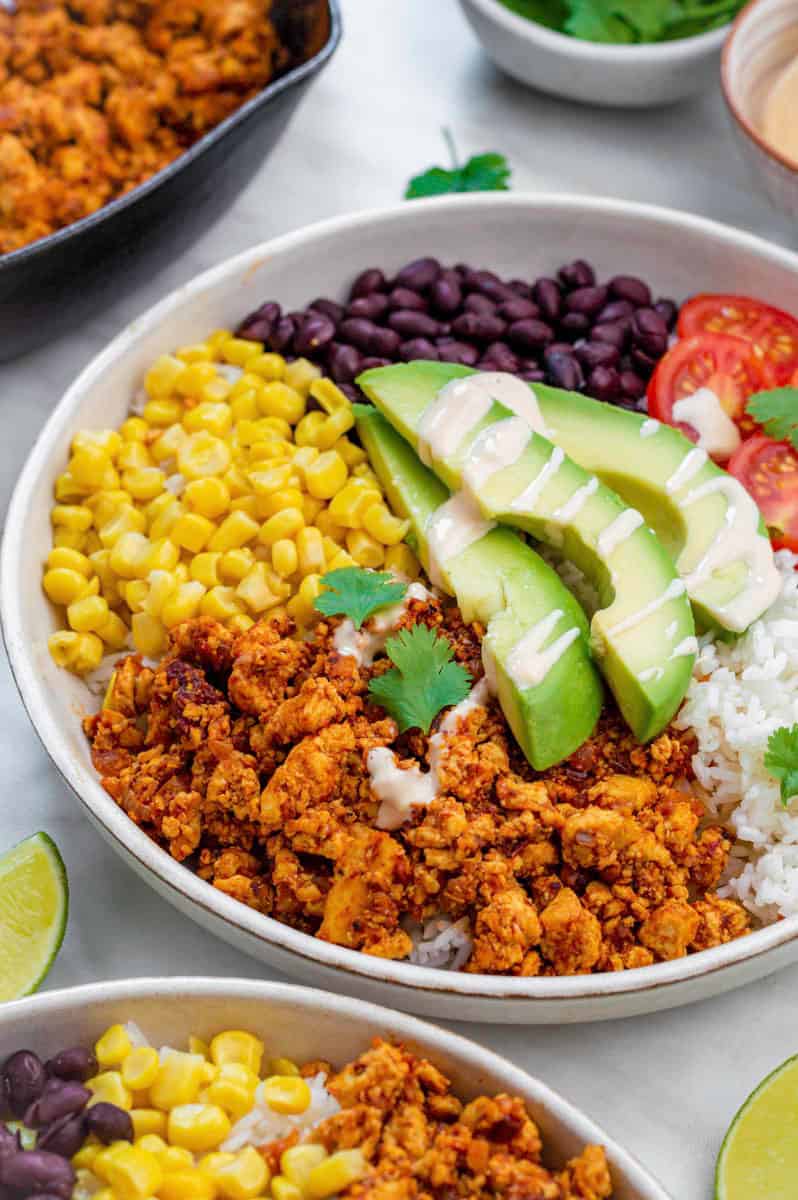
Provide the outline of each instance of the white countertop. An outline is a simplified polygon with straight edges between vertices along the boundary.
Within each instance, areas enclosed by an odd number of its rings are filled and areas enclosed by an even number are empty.
[[[609,194],[691,210],[790,244],[791,231],[754,191],[733,146],[718,88],[693,103],[651,113],[591,110],[526,90],[500,75],[485,59],[453,0],[344,0],[345,40],[336,57],[304,101],[287,135],[257,178],[223,220],[186,254],[147,280],[116,279],[117,292],[92,321],[47,348],[0,368],[4,427],[0,453],[0,501],[4,509],[20,464],[52,405],[82,366],[131,318],[193,274],[265,238],[340,212],[397,202],[410,175],[446,158],[439,127],[451,126],[463,156],[493,148],[508,155],[515,189]],[[710,1198],[713,1163],[724,1130],[739,1103],[763,1075],[798,1048],[794,1017],[798,966],[725,997],[669,1013],[613,1023],[556,1028],[460,1027],[538,1075],[582,1107],[652,1170],[678,1200]],[[7,846],[40,828],[49,831],[63,851],[72,884],[72,908],[67,938],[46,986],[57,987],[114,977],[183,973],[268,977],[267,969],[211,937],[165,904],[118,859],[85,821],[33,733],[3,661],[0,665],[0,760],[4,765],[5,808],[0,843]]]

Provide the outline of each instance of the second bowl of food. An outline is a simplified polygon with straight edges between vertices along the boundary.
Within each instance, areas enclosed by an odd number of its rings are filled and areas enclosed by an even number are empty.
[[[798,525],[785,483],[797,466],[779,406],[798,361],[798,264],[787,252],[730,229],[664,210],[565,197],[446,198],[339,220],[258,248],[202,276],[126,329],[67,391],[25,465],[8,514],[2,561],[2,623],[14,673],[36,730],[65,778],[110,843],[167,898],[208,928],[283,970],[426,1013],[484,1020],[561,1021],[618,1016],[697,999],[775,969],[798,952],[792,777]]]

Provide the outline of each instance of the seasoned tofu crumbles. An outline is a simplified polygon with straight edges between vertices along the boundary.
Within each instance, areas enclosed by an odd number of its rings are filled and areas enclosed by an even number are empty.
[[[382,957],[510,975],[562,975],[640,967],[726,942],[748,931],[748,916],[738,902],[715,895],[732,844],[720,827],[702,824],[702,803],[689,790],[692,737],[671,728],[646,746],[639,746],[612,709],[606,710],[595,734],[568,761],[539,774],[526,763],[499,708],[482,686],[481,627],[464,623],[458,609],[415,586],[386,622],[383,613],[366,621],[353,654],[351,621],[334,618],[318,622],[312,640],[298,638],[288,616],[264,619],[240,634],[202,616],[172,628],[166,655],[154,671],[134,655],[118,665],[103,711],[85,720],[95,765],[110,796],[153,839],[225,894],[325,941]],[[367,689],[391,662],[376,656],[387,629],[409,631],[424,624],[449,642],[454,662],[467,670],[474,686],[468,699],[438,716],[427,736],[417,728],[403,732]]]

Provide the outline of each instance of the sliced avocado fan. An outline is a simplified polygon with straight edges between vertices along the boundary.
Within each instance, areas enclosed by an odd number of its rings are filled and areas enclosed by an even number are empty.
[[[603,695],[601,680],[591,661],[586,617],[555,571],[511,530],[483,522],[474,526],[475,539],[448,559],[445,589],[454,594],[465,619],[486,624],[483,652],[487,676],[515,736],[532,767],[541,771],[569,756],[592,734],[601,711]],[[412,536],[424,567],[429,565],[427,530],[436,515],[452,504],[449,492],[375,408],[356,404],[357,429],[371,463],[395,511],[411,521]],[[513,677],[513,650],[526,639],[543,668],[540,681],[521,688]]]
[[[587,473],[539,432],[544,428],[533,390],[512,375],[482,374],[449,363],[417,362],[366,371],[357,381],[368,397],[449,488],[462,489],[484,518],[519,528],[552,547],[577,566],[596,589],[599,604],[591,623],[591,650],[629,727],[641,742],[648,741],[666,726],[684,697],[691,675],[696,646],[691,608],[670,556],[640,515],[594,476]],[[426,530],[432,580],[449,572],[449,556],[457,544],[458,522],[433,522]],[[521,647],[513,660],[523,675]]]

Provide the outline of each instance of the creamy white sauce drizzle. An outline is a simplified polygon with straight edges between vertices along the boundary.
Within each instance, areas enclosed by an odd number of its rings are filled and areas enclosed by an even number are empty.
[[[663,678],[665,671],[661,666],[653,666],[643,670],[638,673],[637,677],[640,682],[644,683],[652,681],[656,682]]]
[[[658,420],[651,418],[647,418],[641,425],[639,433],[640,437],[645,439],[654,436],[658,431],[660,427],[660,423]]]
[[[597,542],[598,553],[602,558],[606,559],[644,523],[644,519],[638,511],[630,508],[624,511],[609,524],[599,535]]]
[[[429,565],[428,574],[433,585],[446,590],[445,563],[495,528],[495,522],[484,519],[472,498],[461,490],[456,493],[432,514],[425,530],[427,540]]]
[[[698,445],[710,455],[719,458],[729,458],[742,442],[738,428],[723,408],[719,398],[713,390],[707,387],[700,387],[693,393],[682,398],[674,403],[672,411],[675,419],[691,426],[699,434]]]
[[[351,619],[346,618],[339,624],[333,636],[333,643],[338,654],[355,657],[359,665],[367,666],[371,665],[376,655],[383,650],[388,637],[398,624],[411,599],[424,600],[430,596],[430,592],[419,582],[410,583],[402,601],[374,614],[360,631],[356,629]]]
[[[666,492],[671,495],[678,491],[690,481],[706,463],[708,456],[706,451],[700,447],[696,447],[687,453],[675,471],[666,482]]]
[[[565,524],[571,522],[578,514],[591,495],[595,494],[599,487],[599,479],[595,476],[591,476],[587,483],[578,488],[569,498],[566,502],[553,512],[552,516],[553,520]]]
[[[579,629],[574,627],[566,631],[545,649],[541,648],[553,632],[564,613],[562,609],[554,609],[529,629],[513,647],[507,658],[506,669],[508,676],[521,689],[540,685],[550,670],[579,635]]]
[[[675,646],[669,658],[674,659],[681,657],[690,656],[696,654],[698,650],[698,642],[696,636],[689,636]]]
[[[471,446],[462,474],[463,489],[473,495],[496,473],[518,461],[532,437],[532,431],[523,418],[516,416],[495,423],[482,431]]]
[[[537,476],[532,481],[510,505],[511,510],[515,512],[534,512],[534,507],[538,497],[546,485],[560,468],[565,458],[564,451],[555,445],[549,458]]]
[[[659,610],[672,600],[683,594],[686,590],[686,584],[682,579],[678,578],[671,581],[663,593],[636,612],[621,620],[608,631],[610,636],[617,636],[635,627]]]
[[[418,455],[427,466],[453,454],[466,436],[489,412],[494,402],[498,402],[522,419],[535,432],[545,435],[545,428],[536,397],[528,385],[509,373],[497,372],[485,372],[453,380],[442,387],[422,415],[418,431]]]

